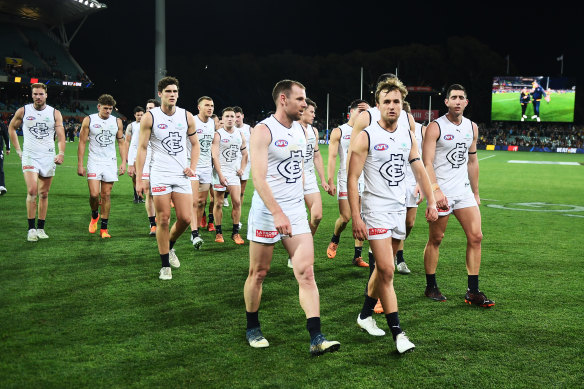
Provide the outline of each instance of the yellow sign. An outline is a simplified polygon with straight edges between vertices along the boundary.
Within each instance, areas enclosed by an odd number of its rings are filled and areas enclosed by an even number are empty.
[[[18,66],[22,66],[23,64],[23,60],[20,58],[9,57],[5,57],[5,61],[7,65]]]
[[[15,83],[20,83],[21,81],[21,77],[15,77],[14,80]]]
[[[491,151],[495,150],[495,145],[487,145],[486,148],[486,150]]]

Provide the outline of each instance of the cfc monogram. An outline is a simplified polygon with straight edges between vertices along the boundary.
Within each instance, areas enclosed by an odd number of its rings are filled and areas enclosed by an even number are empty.
[[[286,178],[286,183],[295,183],[298,179],[302,177],[302,172],[301,165],[303,157],[303,154],[301,150],[296,150],[294,151],[290,151],[290,157],[284,160],[278,165],[277,170],[282,176]]]
[[[178,132],[169,132],[167,137],[162,140],[161,142],[164,148],[168,153],[170,155],[176,155],[184,150],[182,138]]]
[[[467,149],[466,144],[462,143],[457,143],[455,148],[449,151],[447,155],[446,154],[447,159],[451,164],[453,168],[458,168],[466,162]]]
[[[399,154],[392,154],[389,161],[387,161],[381,166],[379,170],[381,175],[384,179],[388,181],[389,186],[397,186],[405,177],[404,167],[405,163],[403,155]]]
[[[231,162],[237,159],[238,153],[238,145],[231,145],[231,146],[223,151],[222,154],[226,161],[227,162]]]
[[[35,126],[34,126],[30,128],[30,132],[38,139],[42,139],[50,135],[48,131],[48,126],[44,123],[36,123]]]
[[[98,134],[97,134],[95,138],[98,143],[99,143],[101,147],[106,147],[109,145],[114,143],[112,133],[108,130],[102,129],[102,131]]]

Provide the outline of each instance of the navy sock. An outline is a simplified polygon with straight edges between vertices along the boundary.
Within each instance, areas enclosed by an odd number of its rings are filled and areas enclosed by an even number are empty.
[[[138,198],[139,198],[137,193],[135,189],[136,188],[133,188],[134,196],[134,200],[138,200]]]
[[[209,213],[208,218],[208,222],[210,223],[214,223],[214,217],[212,213]]]
[[[432,287],[437,287],[436,279],[436,275],[435,273],[433,274],[426,274],[426,281],[427,287],[434,288]]]
[[[37,225],[37,229],[44,229],[45,224],[45,220],[39,219],[38,218]]]
[[[160,254],[162,267],[170,267],[169,258],[169,253],[165,254]]]
[[[339,244],[340,239],[340,235],[334,235],[334,233],[331,239],[331,242],[334,243]]]
[[[222,229],[221,225],[217,225],[215,226],[216,232],[216,234],[222,234]]]
[[[108,219],[103,219],[102,217],[101,222],[101,229],[108,229]]]
[[[397,260],[397,262],[398,264],[404,262],[403,251],[404,250],[398,250],[396,254]]]
[[[155,216],[151,216],[153,217],[148,217],[150,224],[151,228],[153,226],[156,226]]]
[[[366,294],[365,297],[364,303],[360,315],[360,319],[364,319],[373,315],[374,308],[377,302],[377,299],[372,298]]]
[[[258,316],[258,311],[254,312],[247,312],[246,310],[247,327],[246,329],[260,328],[260,324]]]
[[[31,229],[35,229],[35,219],[33,218],[31,219],[27,219],[28,221],[28,227],[29,231]]]
[[[478,293],[479,289],[479,284],[478,275],[468,275],[468,288],[471,293]]]
[[[239,224],[233,224],[232,235],[235,234],[239,233]]]
[[[354,258],[357,258],[362,256],[362,247],[359,247],[355,246],[354,251]]]
[[[396,339],[396,336],[402,332],[400,325],[398,314],[398,312],[397,311],[385,315],[386,319],[394,340]]]
[[[91,215],[92,219],[97,219],[99,215],[98,211],[97,210],[93,211],[93,209]]]
[[[169,241],[169,249],[173,249],[174,245],[175,245],[176,241]]]
[[[306,327],[310,335],[311,341],[317,336],[322,333],[321,332],[321,326],[320,317],[312,317],[307,319],[307,322]]]
[[[194,238],[199,236],[199,234],[198,229],[196,230],[192,230],[191,232],[191,236]]]

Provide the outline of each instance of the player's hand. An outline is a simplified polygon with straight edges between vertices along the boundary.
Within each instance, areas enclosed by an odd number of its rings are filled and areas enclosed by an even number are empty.
[[[239,169],[238,171],[237,169],[236,175],[240,177],[243,175],[243,170]]]
[[[139,196],[143,197],[145,189],[143,179],[142,181],[141,177],[136,179],[136,191]]]
[[[22,150],[16,150],[16,152],[20,159],[21,158],[22,160]]]
[[[436,203],[437,208],[441,210],[448,210],[449,207],[447,198],[446,197],[441,190],[442,189],[438,189],[434,192],[434,196]]]
[[[438,218],[438,211],[435,203],[431,204],[429,203],[426,208],[425,215],[427,222],[433,222],[437,220]]]
[[[368,104],[364,103],[359,103],[358,106],[359,113],[360,112],[364,111],[368,109]]]
[[[328,193],[330,188],[328,184],[329,183],[323,182],[322,185],[323,189]]]
[[[480,195],[478,194],[474,194],[475,199],[477,203],[477,205],[481,206],[480,205],[481,203],[480,199]]]
[[[334,196],[336,195],[336,187],[332,179],[330,179],[328,183],[329,187],[328,191],[327,191],[329,195]]]
[[[356,217],[353,217],[352,223],[353,237],[359,241],[363,241],[367,239],[368,238],[367,233],[367,229],[365,224],[360,216]]]
[[[124,174],[126,170],[126,166],[125,162],[121,164],[119,168],[119,174],[120,176]]]
[[[229,183],[225,176],[222,176],[222,174],[219,178],[221,185],[222,185],[227,188],[229,185]]]
[[[135,175],[136,171],[135,170],[135,166],[133,165],[129,165],[131,166],[128,166],[127,172],[130,177],[133,177]]]
[[[55,164],[60,165],[63,163],[64,159],[64,154],[59,153],[59,154],[56,155],[54,159]]]
[[[279,212],[273,215],[274,223],[276,229],[280,235],[286,235],[290,237],[292,237],[292,231],[291,224],[288,218],[282,211]]]
[[[193,177],[195,176],[195,172],[189,167],[186,167],[183,171],[184,174],[188,177]]]
[[[82,166],[78,166],[78,168],[77,172],[78,176],[82,176],[82,177],[86,176],[86,169]]]
[[[414,196],[417,197],[416,205],[419,205],[424,199],[425,198],[418,184],[417,183],[414,192]]]

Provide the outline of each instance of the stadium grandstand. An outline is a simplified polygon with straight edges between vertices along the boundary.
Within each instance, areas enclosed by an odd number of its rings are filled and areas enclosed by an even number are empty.
[[[14,1],[0,0],[0,59],[3,63],[0,67],[0,110],[1,120],[8,122],[13,113],[21,106],[29,102],[30,84],[40,82],[48,85],[50,93],[50,103],[62,112],[65,122],[74,127],[80,123],[84,116],[95,111],[96,102],[82,98],[83,91],[93,87],[92,81],[81,66],[70,53],[69,48],[77,33],[89,16],[106,8],[106,5],[94,0],[36,0]]]

